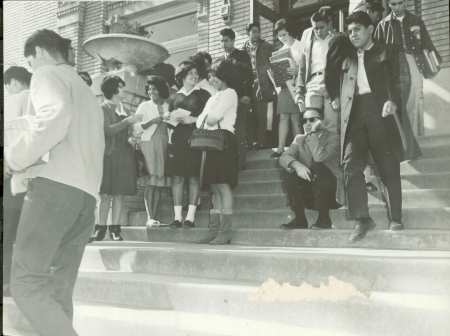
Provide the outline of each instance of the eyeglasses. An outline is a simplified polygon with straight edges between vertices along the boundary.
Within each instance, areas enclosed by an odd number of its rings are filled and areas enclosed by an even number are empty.
[[[316,119],[320,119],[318,120],[322,119],[318,117],[309,117],[311,118],[306,118],[302,119],[303,124],[306,124],[308,121],[312,123],[316,121]]]

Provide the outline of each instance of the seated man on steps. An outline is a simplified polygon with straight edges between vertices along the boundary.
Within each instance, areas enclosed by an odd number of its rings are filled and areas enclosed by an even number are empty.
[[[323,117],[318,109],[308,107],[305,112],[303,119],[305,134],[297,135],[288,150],[283,153],[279,160],[280,165],[284,168],[283,175],[284,180],[290,202],[290,206],[296,217],[287,224],[282,224],[280,228],[285,230],[294,229],[308,229],[308,222],[305,215],[305,208],[318,211],[319,215],[315,224],[310,227],[315,230],[326,229],[331,229],[332,224],[329,214],[329,209],[339,209],[344,202],[343,176],[340,164],[340,137],[336,134],[327,130],[322,122]]]

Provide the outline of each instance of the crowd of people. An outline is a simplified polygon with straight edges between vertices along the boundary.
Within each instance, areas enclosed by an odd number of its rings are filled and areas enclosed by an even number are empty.
[[[388,0],[393,12],[380,22],[384,8],[377,0],[368,3],[367,11],[354,12],[346,18],[347,31],[339,34],[334,27],[331,7],[323,7],[311,17],[311,26],[297,41],[293,24],[285,19],[276,22],[274,31],[283,49],[290,50],[291,66],[286,70],[295,80],[294,94],[285,86],[275,89],[269,70],[274,46],[261,39],[261,28],[258,22],[247,23],[248,40],[240,50],[235,47],[236,33],[228,27],[219,32],[224,55],[214,61],[204,50],[175,67],[162,63],[152,68],[145,84],[148,100],[140,104],[134,114],[125,105],[127,83],[119,76],[107,75],[100,84],[105,101],[99,104],[91,89],[92,80],[88,72],[74,72],[75,55],[70,41],[47,29],[37,31],[25,41],[24,55],[33,71],[32,75],[25,68],[14,66],[4,72],[4,81],[10,96],[5,106],[5,121],[26,115],[34,117],[30,128],[5,148],[5,245],[4,290],[9,290],[20,309],[39,334],[47,335],[77,335],[72,326],[73,313],[72,294],[84,249],[88,241],[103,241],[108,229],[112,241],[121,241],[121,222],[125,196],[138,194],[138,182],[146,186],[144,194],[148,228],[164,225],[157,220],[162,188],[171,188],[174,218],[169,228],[194,228],[202,187],[210,193],[212,200],[207,234],[196,243],[222,245],[231,242],[234,203],[233,190],[238,184],[238,171],[246,169],[246,151],[268,149],[267,116],[271,104],[279,118],[278,147],[270,157],[280,161],[290,207],[295,215],[292,221],[281,225],[281,229],[332,229],[330,211],[347,205],[347,219],[355,221],[355,229],[348,243],[360,242],[376,225],[369,214],[367,167],[370,163],[378,168],[388,207],[389,230],[403,230],[400,162],[421,156],[411,125],[417,121],[417,89],[425,66],[418,58],[424,48],[440,57],[420,18],[406,11],[404,0]],[[206,156],[189,144],[196,129],[221,130],[225,145],[223,151],[208,151]],[[21,178],[27,193],[11,193],[11,185]],[[304,209],[318,211],[317,221],[310,228]],[[136,155],[142,153],[146,173],[140,177]],[[188,196],[187,214],[183,221],[183,197],[185,190]],[[46,164],[35,164],[46,152],[51,154]],[[285,151],[290,125],[294,139]],[[99,199],[97,225],[95,218],[96,199]],[[112,224],[107,225],[110,208]],[[172,113],[179,113],[175,120],[171,120]],[[14,238],[17,246],[12,254]]]

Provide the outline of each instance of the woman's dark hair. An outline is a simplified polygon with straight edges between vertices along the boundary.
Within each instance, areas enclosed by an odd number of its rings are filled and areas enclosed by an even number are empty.
[[[274,32],[277,36],[279,32],[284,29],[290,36],[294,37],[295,32],[293,26],[285,19],[279,19],[275,24]]]
[[[182,61],[177,67],[175,71],[175,79],[181,87],[183,84],[183,79],[185,79],[190,70],[195,69],[199,70],[196,63],[189,61]]]
[[[232,62],[227,60],[220,59],[213,62],[208,72],[209,74],[213,74],[219,79],[227,84],[227,86],[235,90],[238,89],[239,83],[237,78],[240,77],[238,73],[237,67]]]
[[[89,81],[86,83],[89,87],[90,86],[92,85],[92,81],[91,77],[87,71],[80,71],[82,72],[78,72],[78,74],[80,77],[84,75],[84,76],[88,77]]]
[[[147,93],[150,85],[154,85],[159,94],[159,96],[163,99],[167,99],[169,96],[169,88],[165,80],[162,78],[158,76],[149,76],[147,79],[145,87]]]
[[[175,68],[173,65],[166,63],[161,62],[157,64],[147,71],[144,73],[148,76],[158,76],[164,79],[169,86],[170,87],[174,86],[175,84],[178,88],[178,84],[175,80]]]
[[[261,32],[261,27],[259,23],[257,22],[251,22],[247,24],[246,27],[246,31],[249,32],[250,32],[253,27],[258,27]]]
[[[125,87],[125,83],[120,77],[116,76],[107,76],[102,80],[101,85],[101,90],[107,99],[112,99],[113,95],[119,93],[118,89],[120,84],[124,85]]]
[[[206,62],[206,59],[198,55],[196,55],[188,58],[188,62],[189,61],[196,64],[196,68],[199,74],[199,76],[202,80],[203,79],[207,78],[208,74],[208,66]]]
[[[371,25],[373,25],[372,21],[369,15],[365,12],[361,11],[356,11],[358,12],[354,12],[347,17],[345,21],[345,22],[347,26],[351,24],[351,23],[360,24],[366,27],[367,28]]]
[[[204,51],[200,51],[198,52],[197,52],[195,56],[202,57],[204,59],[210,64],[212,63],[212,58],[210,54],[208,52]]]
[[[63,38],[55,32],[51,30],[47,29],[38,30],[28,37],[25,43],[24,48],[24,57],[32,56],[35,57],[36,55],[36,46],[46,50],[52,57],[57,58],[58,55],[61,55],[66,60],[68,56],[68,45],[70,45],[71,40]]]
[[[4,77],[4,81],[5,85],[10,84],[12,79],[14,79],[19,82],[23,84],[23,85],[30,86],[31,79],[32,75],[26,68],[18,66],[12,66],[6,70],[3,77]]]

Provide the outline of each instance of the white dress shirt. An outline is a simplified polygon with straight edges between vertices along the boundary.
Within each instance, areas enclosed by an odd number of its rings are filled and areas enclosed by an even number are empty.
[[[371,90],[368,81],[364,63],[364,51],[360,52],[359,49],[357,53],[358,55],[358,65],[357,76],[357,80],[356,84],[358,89],[358,94],[362,94],[371,93]],[[371,49],[373,45],[373,44],[367,49],[367,50]]]
[[[324,72],[326,65],[326,58],[329,47],[329,41],[332,36],[328,34],[326,38],[322,40],[316,37],[314,39],[312,47],[311,61],[311,74],[318,72]]]

